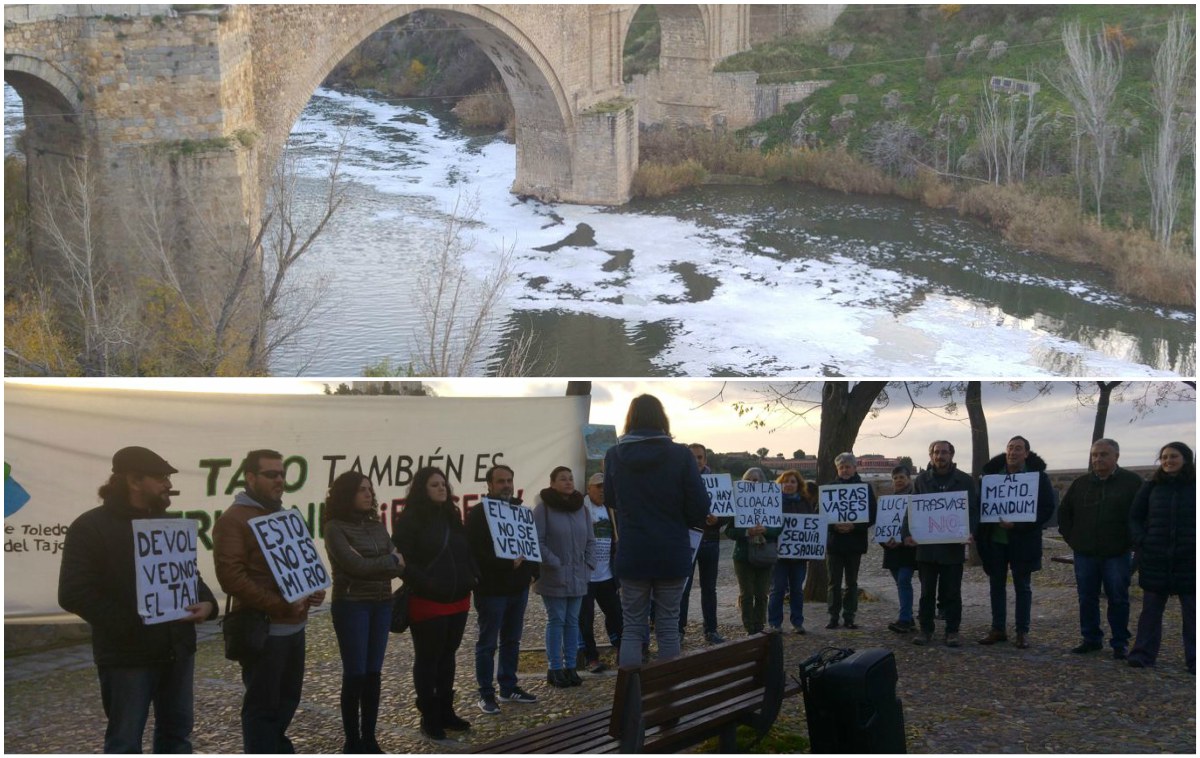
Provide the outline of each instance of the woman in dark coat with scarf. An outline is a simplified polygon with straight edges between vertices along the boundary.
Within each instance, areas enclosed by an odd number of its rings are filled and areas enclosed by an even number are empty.
[[[1158,468],[1137,494],[1130,513],[1130,526],[1138,568],[1139,585],[1143,590],[1143,604],[1137,627],[1136,640],[1128,655],[1129,666],[1141,668],[1154,665],[1160,648],[1162,633],[1162,617],[1168,598],[1177,594],[1182,608],[1184,649],[1188,671],[1195,675],[1195,619],[1196,483],[1193,451],[1183,442],[1170,442],[1160,450]]]
[[[345,738],[344,753],[384,753],[375,738],[380,699],[382,666],[388,640],[392,606],[392,579],[403,575],[404,563],[380,519],[371,479],[356,471],[347,471],[335,479],[326,496],[324,539],[333,574],[333,597],[331,613],[343,666],[342,688],[340,701]]]
[[[414,653],[412,671],[422,733],[434,740],[446,739],[445,729],[466,730],[471,724],[456,715],[453,707],[456,654],[465,629],[470,603],[470,593],[478,582],[478,569],[472,557],[464,525],[445,474],[437,467],[426,467],[416,471],[407,494],[405,508],[395,520],[392,538],[405,563],[404,584],[410,589],[409,614]]]

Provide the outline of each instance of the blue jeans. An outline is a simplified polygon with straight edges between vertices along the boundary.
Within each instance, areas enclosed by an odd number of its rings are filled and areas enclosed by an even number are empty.
[[[914,593],[912,584],[915,568],[907,566],[892,569],[890,570],[898,591],[899,609],[898,621],[908,623],[913,622],[913,607]]]
[[[578,618],[583,596],[563,597],[553,597],[543,596],[547,617],[545,636],[545,643],[548,666],[551,670],[568,669],[576,669],[576,660],[579,648],[579,638],[580,634]]]
[[[475,593],[474,598],[479,634],[475,649],[475,676],[481,696],[490,696],[496,693],[492,685],[494,672],[502,696],[511,694],[518,681],[517,670],[524,619],[528,597],[528,588],[515,595],[482,595]],[[499,646],[499,667],[495,669],[495,655]]]
[[[1130,605],[1129,594],[1131,579],[1131,555],[1127,553],[1106,559],[1090,557],[1075,551],[1074,565],[1079,603],[1079,615],[1081,634],[1084,641],[1102,644],[1104,640],[1099,608],[1099,596],[1102,587],[1107,600],[1107,618],[1111,632],[1111,645],[1114,649],[1127,647],[1131,636],[1129,628]]]
[[[680,606],[679,626],[681,635],[687,622],[690,597],[697,566],[699,570],[702,614],[705,634],[715,633],[717,629],[717,606],[716,587],[720,558],[720,540],[702,540],[697,553],[696,564],[687,579]]]
[[[623,623],[619,661],[620,666],[641,665],[643,644],[649,643],[649,616],[652,599],[656,610],[655,633],[658,644],[658,660],[667,660],[678,656],[680,651],[679,624],[679,609],[686,577],[640,580],[621,578],[620,589]]]
[[[768,624],[773,627],[783,627],[783,594],[789,594],[790,620],[793,627],[800,629],[803,625],[803,587],[807,571],[808,562],[804,560],[795,560],[781,559],[776,562],[773,568],[771,588],[767,606]]]
[[[391,600],[375,601],[356,601],[341,599],[331,603],[331,617],[338,642],[343,666],[343,673],[349,676],[359,676],[369,673],[381,673],[390,630],[390,621],[393,604]]]
[[[190,654],[172,663],[145,667],[98,666],[103,708],[108,719],[104,743],[104,753],[141,753],[143,734],[151,703],[155,712],[153,753],[192,753],[190,737],[193,727],[193,680],[194,658]]]
[[[1007,578],[1010,570],[1015,594],[1015,629],[1017,633],[1028,633],[1030,628],[1032,604],[1031,571],[1021,570],[1011,564],[1006,560],[994,562],[989,569],[988,574],[990,590],[991,620],[992,629],[1002,631],[1006,629],[1007,596],[1006,591]]]
[[[268,636],[263,652],[257,659],[242,662],[242,679],[246,689],[241,710],[244,753],[295,753],[293,745],[285,733],[299,705],[303,681],[306,648],[305,630],[286,636]]]

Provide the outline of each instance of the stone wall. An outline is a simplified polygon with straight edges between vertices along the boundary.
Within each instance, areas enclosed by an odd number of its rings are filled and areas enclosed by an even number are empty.
[[[702,82],[696,82],[697,100],[715,105],[691,105],[671,102],[662,96],[662,72],[652,72],[636,76],[626,86],[626,96],[639,102],[639,116],[642,127],[663,124],[692,127],[741,129],[778,114],[788,104],[802,101],[819,89],[829,85],[829,81],[814,81],[780,84],[757,84],[758,75],[752,72],[715,73]]]

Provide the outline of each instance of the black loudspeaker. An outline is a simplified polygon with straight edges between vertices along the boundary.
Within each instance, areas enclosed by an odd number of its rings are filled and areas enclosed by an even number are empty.
[[[898,676],[894,654],[889,650],[877,647],[856,652],[843,649],[826,648],[799,665],[812,753],[906,753],[902,703],[895,693]]]

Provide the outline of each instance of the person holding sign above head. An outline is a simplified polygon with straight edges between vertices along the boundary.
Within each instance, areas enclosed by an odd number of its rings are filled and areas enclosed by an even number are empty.
[[[245,753],[293,753],[294,749],[286,731],[300,702],[305,662],[305,630],[309,609],[323,603],[326,593],[322,589],[289,602],[281,589],[263,548],[250,523],[252,519],[283,512],[284,470],[283,456],[274,450],[260,449],[248,453],[241,466],[246,487],[217,521],[213,528],[214,560],[220,586],[233,600],[233,611],[248,607],[269,615],[269,632],[261,652],[240,660],[245,691],[241,712],[243,743]]]
[[[917,547],[916,559],[921,591],[918,617],[920,632],[912,639],[915,645],[928,645],[932,643],[936,602],[940,597],[945,617],[945,643],[949,648],[962,646],[959,634],[962,612],[961,588],[965,555],[964,544],[971,544],[979,519],[979,501],[972,477],[958,469],[953,460],[955,449],[950,441],[938,440],[929,445],[929,466],[917,476],[902,530],[906,545]]]
[[[1107,617],[1110,627],[1113,658],[1125,660],[1131,635],[1129,630],[1132,537],[1129,524],[1130,508],[1144,481],[1138,475],[1119,466],[1119,445],[1115,440],[1103,438],[1093,442],[1090,451],[1090,471],[1070,484],[1059,506],[1058,529],[1072,550],[1077,587],[1082,642],[1071,650],[1075,654],[1084,654],[1103,649],[1104,636],[1101,624],[1099,602],[1101,587],[1107,599]]]
[[[858,601],[858,577],[862,556],[867,552],[869,534],[877,513],[877,502],[872,488],[858,476],[856,458],[851,452],[843,452],[834,458],[837,477],[831,484],[820,488],[821,511],[826,514],[829,525],[827,560],[829,569],[828,608],[830,619],[826,629],[837,629],[840,612],[846,629],[857,629],[855,618]]]
[[[108,721],[104,742],[105,753],[141,753],[144,728],[152,704],[155,712],[154,753],[190,753],[193,724],[193,674],[197,623],[217,617],[218,608],[213,595],[196,570],[196,523],[187,521],[188,529],[172,529],[168,526],[185,520],[164,518],[172,494],[170,476],[178,471],[153,451],[143,447],[124,447],[113,455],[111,477],[98,489],[102,504],[80,515],[66,531],[57,598],[62,608],[89,623],[103,706]],[[164,593],[151,586],[139,589],[139,579],[146,575],[153,581],[168,574],[169,589]]]
[[[340,702],[345,739],[344,753],[384,753],[375,739],[381,688],[381,672],[388,639],[392,608],[392,579],[403,575],[404,562],[379,518],[378,505],[370,479],[357,471],[346,471],[335,479],[326,496],[324,538],[333,576],[333,596],[331,614],[342,660],[343,672]]]
[[[1181,606],[1185,660],[1189,673],[1196,674],[1195,632],[1196,479],[1193,452],[1184,442],[1171,442],[1161,448],[1158,467],[1137,494],[1130,515],[1130,525],[1138,564],[1139,584],[1143,591],[1143,606],[1138,622],[1135,643],[1128,655],[1128,665],[1137,668],[1155,666],[1162,638],[1162,616],[1170,595],[1177,595]]]
[[[686,446],[671,441],[669,421],[659,399],[645,394],[632,399],[625,420],[624,433],[605,455],[604,502],[613,509],[620,538],[614,568],[620,586],[623,620],[619,665],[628,666],[642,663],[642,644],[648,644],[651,597],[656,607],[655,631],[660,661],[679,656],[680,648],[678,621],[682,592],[693,561],[690,528],[703,526],[709,503],[694,456]]]
[[[1053,515],[1056,505],[1056,494],[1047,473],[1045,461],[1031,451],[1028,440],[1016,435],[1007,443],[1005,453],[994,457],[984,466],[980,489],[981,517],[975,542],[990,585],[991,628],[986,636],[978,640],[979,644],[988,645],[1006,641],[1006,576],[1011,572],[1015,597],[1016,648],[1027,649],[1032,607],[1031,573],[1041,569],[1043,528]]]
[[[568,467],[558,466],[551,473],[549,487],[540,491],[534,514],[542,560],[538,579],[534,582],[534,591],[542,596],[547,616],[545,642],[548,665],[547,681],[553,686],[562,688],[581,685],[582,681],[576,670],[579,642],[579,612],[595,563],[595,538],[593,534],[591,512],[583,507],[583,495],[575,490],[573,474]]]
[[[888,629],[897,633],[909,633],[916,629],[913,612],[913,592],[912,581],[916,568],[916,548],[904,544],[902,534],[897,537],[889,537],[886,542],[881,542],[883,549],[883,568],[890,572],[897,587],[899,606],[898,619],[888,625]],[[891,475],[894,496],[905,496],[913,494],[913,487],[910,470],[907,466],[901,465],[893,468]],[[879,520],[884,520],[882,511]]]
[[[470,723],[456,715],[454,708],[456,657],[466,626],[471,592],[478,584],[479,570],[472,556],[467,534],[446,475],[440,468],[426,466],[415,473],[406,496],[405,507],[394,522],[392,540],[405,562],[404,582],[409,591],[409,616],[413,647],[412,673],[422,734],[435,741],[446,740],[446,730],[467,730]]]
[[[472,554],[480,572],[479,582],[473,593],[478,626],[478,638],[475,648],[475,672],[479,693],[478,707],[483,714],[494,715],[501,713],[493,683],[493,673],[498,684],[500,699],[516,703],[534,703],[538,698],[519,687],[517,673],[521,639],[530,586],[538,566],[537,562],[529,559],[518,549],[516,557],[502,557],[497,555],[488,516],[488,509],[524,508],[521,498],[515,497],[513,469],[502,463],[489,468],[485,475],[487,494],[483,502],[470,510],[466,518],[466,528]],[[498,670],[495,661],[497,648],[499,652]]]
[[[781,631],[783,620],[783,602],[785,593],[789,599],[789,616],[794,634],[806,634],[803,624],[803,590],[808,564],[808,560],[779,557],[773,569],[771,587],[767,605],[768,623],[772,631]],[[815,502],[804,479],[796,470],[782,472],[776,480],[782,490],[782,510],[784,514],[810,514],[815,512]]]
[[[777,541],[783,530],[782,524],[775,526],[768,526],[753,518],[747,525],[737,526],[737,518],[725,528],[725,534],[735,541],[733,560],[739,591],[738,605],[743,625],[748,635],[760,634],[766,630],[767,614],[767,605],[774,568],[777,561]],[[743,474],[742,482],[763,483],[766,477],[760,468],[752,467]],[[782,489],[776,484],[774,488],[778,494]],[[738,496],[735,488],[735,507]],[[782,516],[781,503],[777,502]]]
[[[617,538],[612,510],[604,504],[604,473],[596,473],[589,479],[584,502],[585,509],[590,513],[595,544],[595,567],[589,580],[587,594],[582,603],[580,614],[581,647],[588,670],[595,674],[601,673],[608,668],[600,659],[594,632],[594,606],[599,605],[604,616],[605,630],[611,645],[619,651],[622,628],[622,614],[618,584],[615,577],[613,564]]]

